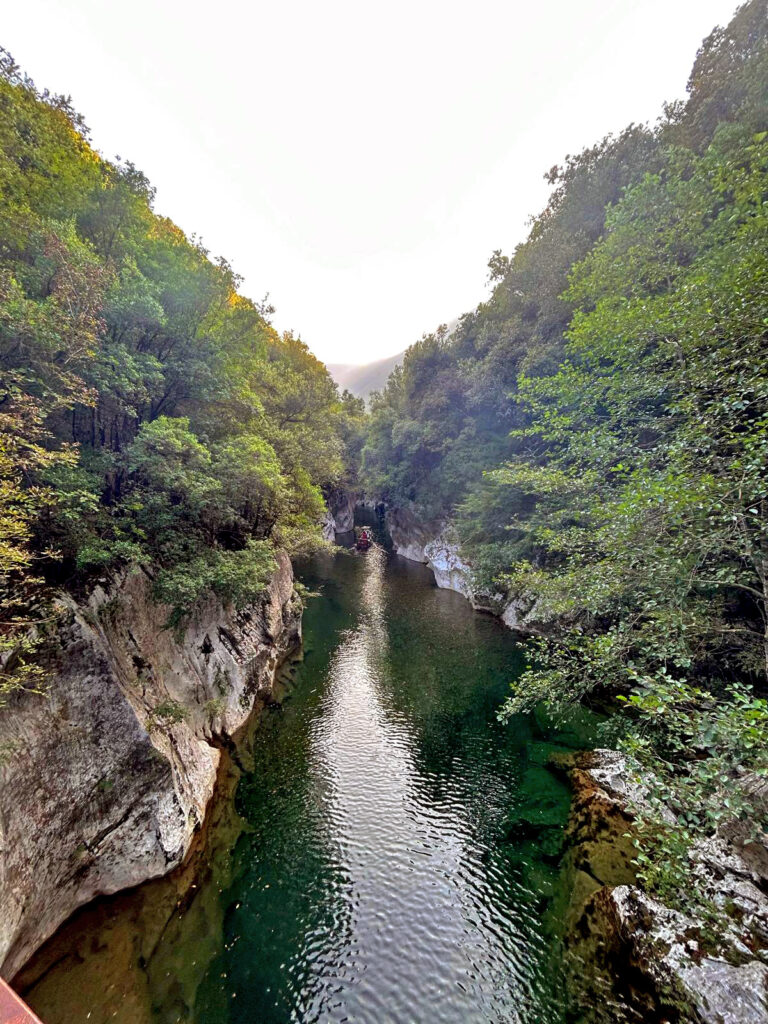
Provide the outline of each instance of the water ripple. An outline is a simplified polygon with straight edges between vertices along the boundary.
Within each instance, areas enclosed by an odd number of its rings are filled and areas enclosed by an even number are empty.
[[[344,560],[345,582],[307,622],[310,653],[296,675],[296,690],[280,722],[265,734],[254,772],[241,782],[239,807],[254,828],[238,845],[238,879],[227,894],[226,947],[200,993],[195,1020],[337,1022],[367,1024],[518,1022],[542,1024],[562,1018],[546,956],[549,942],[541,921],[541,888],[527,870],[525,856],[504,844],[504,822],[519,793],[524,772],[524,738],[501,734],[493,715],[508,675],[518,669],[512,638],[471,612],[457,595],[437,594],[422,577],[398,575],[380,549],[363,558]],[[223,962],[227,967],[227,1017],[212,1016],[213,992]],[[330,590],[337,584],[334,569],[325,581]]]

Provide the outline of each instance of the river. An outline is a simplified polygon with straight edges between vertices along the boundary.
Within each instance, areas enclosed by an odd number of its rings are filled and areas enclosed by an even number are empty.
[[[486,1024],[492,1022],[559,1024],[567,1018],[557,942],[557,921],[567,885],[557,861],[569,807],[569,790],[544,766],[552,749],[584,747],[593,739],[585,716],[557,729],[541,717],[521,717],[504,726],[495,717],[510,683],[523,669],[517,638],[489,615],[475,612],[460,595],[437,589],[427,569],[375,547],[367,553],[317,557],[299,570],[304,583],[320,595],[308,600],[303,654],[283,670],[283,699],[265,711],[230,770],[200,848],[183,871],[85,909],[50,942],[22,977],[27,999],[47,1024],[277,1024],[318,1021],[357,1024]]]

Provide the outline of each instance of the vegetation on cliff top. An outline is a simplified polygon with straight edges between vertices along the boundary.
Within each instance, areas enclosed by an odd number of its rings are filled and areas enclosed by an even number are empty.
[[[619,692],[626,707],[620,738],[640,769],[658,779],[658,793],[677,821],[650,820],[639,865],[649,889],[683,904],[690,896],[680,854],[727,817],[741,817],[747,832],[768,825],[742,779],[768,770],[768,359],[768,11],[762,2],[750,2],[704,42],[692,70],[688,102],[669,106],[655,129],[632,126],[550,171],[553,195],[523,244],[508,258],[497,252],[490,261],[493,294],[450,333],[442,329],[413,346],[373,404],[362,469],[366,485],[394,503],[414,502],[424,517],[454,518],[479,585],[535,597],[538,614],[562,625],[535,645],[532,663],[506,707],[507,713],[528,709],[542,699],[554,704]]]
[[[254,598],[271,572],[273,544],[296,550],[314,542],[323,512],[322,488],[343,478],[347,444],[359,444],[362,408],[350,395],[341,396],[324,367],[295,336],[278,334],[268,321],[272,310],[238,294],[238,277],[224,259],[212,259],[202,244],[153,211],[153,187],[131,162],[107,162],[91,146],[85,124],[66,98],[39,91],[3,50],[0,55],[0,604],[2,608],[0,689],[35,682],[30,627],[45,618],[49,585],[82,586],[93,574],[131,563],[143,567],[154,576],[157,596],[171,605],[178,620],[206,590],[239,604]]]

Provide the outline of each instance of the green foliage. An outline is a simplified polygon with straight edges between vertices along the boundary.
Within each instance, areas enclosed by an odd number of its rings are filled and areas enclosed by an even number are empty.
[[[179,627],[204,594],[212,591],[226,604],[232,604],[238,609],[256,601],[261,597],[276,567],[272,545],[266,541],[249,540],[244,549],[229,551],[213,548],[206,550],[205,554],[163,570],[157,576],[154,587],[155,598],[173,608],[169,623]]]
[[[274,544],[305,550],[319,539],[323,489],[350,477],[362,442],[363,410],[350,395],[340,396],[324,366],[292,335],[279,336],[269,322],[272,308],[237,295],[239,281],[229,265],[153,211],[154,190],[135,165],[105,162],[91,147],[85,125],[66,99],[38,91],[5,51],[0,51],[0,606],[0,656],[4,656],[0,690],[34,683],[34,623],[47,617],[47,587],[86,583],[88,575],[132,562],[146,567],[178,618],[209,589],[238,605],[261,593]]]
[[[633,126],[616,138],[610,137],[548,174],[555,188],[547,208],[534,222],[530,236],[509,259],[496,252],[488,265],[494,287],[489,300],[467,315],[450,331],[444,326],[411,347],[381,393],[371,398],[371,420],[362,456],[362,480],[367,489],[396,504],[416,501],[427,518],[445,517],[482,485],[483,474],[511,456],[517,446],[509,431],[526,421],[515,397],[520,370],[542,374],[556,367],[563,350],[563,337],[573,306],[562,297],[572,263],[586,254],[603,230],[606,208],[619,199],[624,188],[656,164],[658,143],[651,132]],[[494,530],[494,538],[503,544],[506,538]]]
[[[555,372],[564,355],[564,340],[578,297],[567,289],[571,267],[587,256],[604,231],[607,217],[628,188],[663,172],[669,147],[699,155],[711,144],[719,125],[744,126],[750,134],[768,127],[766,101],[768,16],[763,5],[755,0],[741,8],[728,28],[716,30],[702,45],[690,79],[688,103],[670,105],[655,131],[634,124],[615,137],[609,137],[551,169],[546,176],[554,188],[546,209],[532,221],[530,236],[509,257],[496,250],[489,262],[490,298],[460,319],[450,332],[443,326],[411,347],[381,394],[371,399],[371,420],[363,449],[362,481],[366,489],[393,503],[415,502],[426,517],[445,518],[484,487],[483,473],[514,457],[522,447],[516,431],[530,422],[530,411],[516,400],[520,372],[532,379]],[[463,517],[466,525],[466,554],[490,566],[493,544],[505,545],[510,539],[489,508],[489,522],[483,520],[482,504],[490,495],[486,492]],[[689,231],[694,229],[695,207],[689,205]]]
[[[639,777],[647,784],[647,805],[639,810],[635,826],[636,865],[640,884],[655,897],[720,926],[725,911],[701,880],[692,885],[691,874],[696,842],[726,825],[748,841],[757,837],[768,825],[768,819],[751,783],[768,773],[768,703],[737,683],[716,694],[671,678],[629,696],[626,705],[633,724],[626,729],[623,745]]]
[[[178,702],[170,699],[155,706],[150,712],[148,719],[148,729],[150,732],[160,729],[168,729],[185,721],[187,717],[187,710]]]
[[[652,787],[657,806],[672,811],[674,819],[643,815],[638,862],[643,882],[664,899],[687,903],[686,858],[671,871],[661,865],[730,818],[762,823],[741,776],[766,774],[766,704],[752,689],[765,686],[768,669],[768,370],[764,356],[768,331],[768,227],[764,198],[768,193],[768,140],[731,125],[720,130],[704,153],[668,149],[662,170],[629,189],[607,218],[605,238],[572,271],[569,297],[576,305],[562,366],[551,377],[521,377],[520,394],[532,423],[521,435],[531,452],[503,470],[505,480],[534,491],[535,501],[510,526],[527,533],[538,551],[536,562],[516,562],[504,576],[509,589],[536,594],[539,610],[568,624],[555,638],[539,642],[533,664],[506,707],[508,713],[543,699],[554,704],[580,699],[599,690],[622,693],[630,724],[622,743]]]
[[[203,706],[204,715],[212,722],[217,718],[222,716],[226,710],[226,700],[222,697],[217,697],[206,702]]]
[[[655,811],[642,818],[638,866],[645,885],[665,899],[685,906],[690,893],[688,851],[726,819],[759,820],[747,779],[767,774],[764,691],[768,680],[768,183],[768,9],[753,0],[703,43],[691,76],[687,103],[670,105],[654,130],[633,126],[551,170],[552,196],[527,238],[510,257],[495,251],[489,263],[491,296],[450,331],[444,328],[414,345],[373,404],[361,469],[365,486],[396,505],[411,502],[423,517],[455,519],[464,553],[483,588],[535,600],[536,615],[557,625],[532,644],[530,669],[519,681],[502,714],[584,700],[623,697],[621,743],[652,790]]]
[[[305,607],[310,599],[320,596],[320,592],[311,590],[299,580],[294,581],[294,592],[302,607]]]

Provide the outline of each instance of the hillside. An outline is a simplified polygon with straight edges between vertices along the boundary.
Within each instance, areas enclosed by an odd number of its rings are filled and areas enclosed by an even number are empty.
[[[479,593],[502,595],[546,624],[501,716],[619,696],[607,742],[620,748],[652,797],[639,819],[635,873],[644,892],[678,913],[720,920],[719,896],[693,878],[699,849],[731,828],[768,829],[767,815],[743,780],[768,776],[768,371],[768,6],[754,0],[704,40],[691,71],[686,102],[667,105],[655,126],[631,125],[549,170],[552,193],[525,241],[507,255],[497,250],[488,262],[493,291],[449,333],[439,329],[406,350],[401,370],[372,404],[361,469],[362,488],[410,523],[425,551],[424,537],[458,538],[451,557],[464,559]]]
[[[348,389],[354,396],[367,399],[372,392],[382,390],[391,372],[401,363],[405,353],[401,352],[395,355],[370,363],[361,365],[351,364],[327,364],[327,369],[333,379],[341,389]]]
[[[27,645],[0,673],[0,705],[8,692],[36,676],[26,630],[30,619],[45,615],[46,586],[86,586],[93,576],[137,565],[152,573],[155,597],[167,603],[178,623],[210,591],[238,606],[252,602],[272,578],[276,552],[318,542],[324,507],[322,489],[343,480],[350,424],[361,415],[354,403],[339,403],[336,385],[302,341],[271,326],[268,309],[237,293],[238,279],[225,260],[214,261],[200,244],[154,210],[154,188],[132,163],[108,163],[91,146],[82,120],[66,98],[39,91],[0,48],[0,488],[0,604],[5,625],[0,634],[0,657]]]

